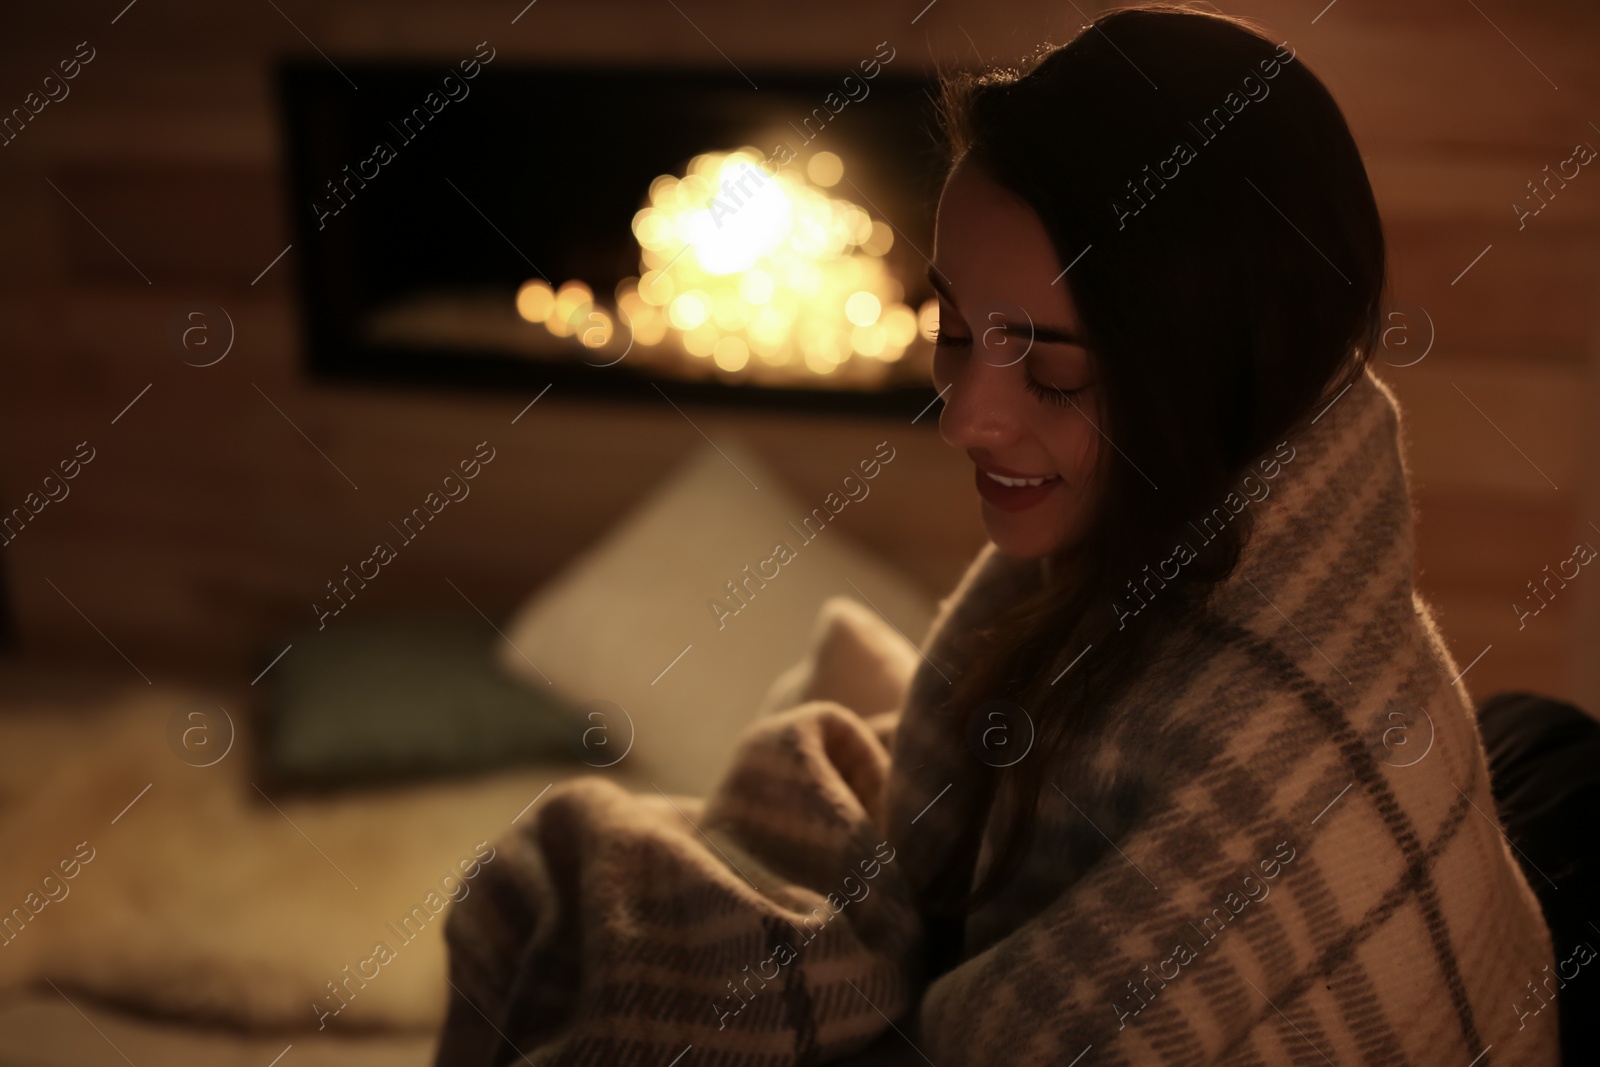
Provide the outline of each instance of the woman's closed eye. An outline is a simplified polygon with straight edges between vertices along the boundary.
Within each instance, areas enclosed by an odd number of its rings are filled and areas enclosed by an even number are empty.
[[[1024,375],[1023,387],[1040,400],[1063,406],[1076,403],[1083,394],[1092,386],[1092,382],[1073,388],[1067,389],[1048,381],[1042,381],[1030,373]],[[973,342],[972,337],[959,334],[941,327],[935,338],[936,346],[948,349],[970,346]]]
[[[1076,404],[1079,397],[1089,389],[1089,385],[1071,389],[1063,389],[1058,386],[1042,383],[1037,380],[1031,375],[1026,375],[1023,387],[1040,399],[1059,405]]]

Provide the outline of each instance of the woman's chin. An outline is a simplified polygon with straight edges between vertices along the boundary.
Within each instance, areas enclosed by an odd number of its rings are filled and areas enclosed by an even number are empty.
[[[1018,559],[1038,558],[1051,554],[1062,541],[1061,532],[1052,524],[1043,522],[1036,518],[1025,518],[1016,514],[1002,512],[985,503],[983,507],[983,521],[987,536],[1001,554]]]

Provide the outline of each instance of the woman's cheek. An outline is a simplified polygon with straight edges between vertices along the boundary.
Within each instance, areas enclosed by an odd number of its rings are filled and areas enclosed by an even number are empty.
[[[1050,442],[1048,449],[1060,473],[1073,485],[1082,486],[1092,471],[1098,455],[1100,417],[1092,396],[1074,400],[1076,407],[1071,404],[1052,408],[1049,414],[1049,424],[1041,428],[1040,435]]]

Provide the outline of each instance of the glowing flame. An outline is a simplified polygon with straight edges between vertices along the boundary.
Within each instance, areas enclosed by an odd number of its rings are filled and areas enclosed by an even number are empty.
[[[845,163],[832,153],[819,151],[803,168],[767,173],[755,148],[696,155],[682,175],[660,175],[650,183],[646,204],[634,216],[631,227],[640,249],[639,276],[618,286],[615,317],[595,307],[593,294],[583,282],[569,281],[555,289],[539,280],[526,282],[517,295],[518,314],[558,336],[576,336],[588,347],[603,347],[623,333],[637,346],[654,347],[671,340],[724,373],[738,375],[758,365],[828,376],[860,360],[878,366],[898,360],[926,328],[926,308],[919,312],[902,303],[903,291],[882,258],[893,244],[893,228],[854,203],[824,191],[842,181]]]

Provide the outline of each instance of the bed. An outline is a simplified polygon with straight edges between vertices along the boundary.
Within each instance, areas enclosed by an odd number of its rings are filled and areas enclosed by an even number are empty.
[[[509,619],[486,621],[484,642],[506,677],[539,692],[561,693],[578,747],[561,759],[525,759],[472,772],[305,784],[283,778],[283,685],[158,680],[88,670],[83,663],[0,662],[0,989],[0,1065],[429,1064],[448,997],[442,929],[449,899],[463,899],[497,839],[530,813],[552,785],[582,774],[606,775],[631,790],[690,796],[708,792],[746,723],[814,688],[820,672],[850,675],[868,703],[890,699],[903,679],[866,677],[854,664],[883,661],[883,655],[855,656],[852,619],[881,614],[901,635],[897,673],[909,678],[919,638],[935,607],[928,592],[834,532],[801,547],[776,579],[747,589],[742,618],[721,620],[704,605],[743,562],[770,553],[773,528],[805,510],[750,455],[735,455],[743,474],[729,470],[728,443],[696,454],[588,552],[531,595]],[[222,710],[230,730],[197,749],[189,736],[196,707]],[[315,726],[339,715],[326,699],[304,718]],[[622,714],[597,737],[596,706]],[[740,480],[751,473],[768,489],[750,494]],[[273,665],[285,679],[310,660]]]

